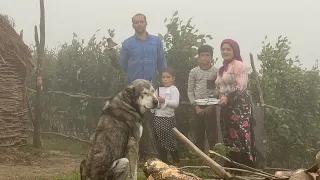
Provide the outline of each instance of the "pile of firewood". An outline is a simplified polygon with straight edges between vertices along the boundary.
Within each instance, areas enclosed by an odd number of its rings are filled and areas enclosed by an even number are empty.
[[[299,169],[291,171],[276,171],[274,175],[265,172],[257,169],[252,168],[236,162],[232,161],[226,157],[219,154],[211,150],[210,153],[231,163],[240,168],[226,168],[221,166],[195,146],[194,144],[175,128],[173,128],[174,133],[177,138],[187,146],[207,164],[207,166],[188,166],[180,168],[166,164],[158,159],[154,158],[150,159],[145,163],[143,171],[146,176],[150,180],[199,180],[203,179],[194,174],[183,171],[183,169],[192,168],[199,168],[212,169],[216,176],[214,179],[231,180],[320,180],[320,172],[319,168],[320,164],[320,151],[316,157],[316,164],[308,169]],[[239,176],[241,175],[233,176],[233,172],[239,172],[247,175],[245,176]]]

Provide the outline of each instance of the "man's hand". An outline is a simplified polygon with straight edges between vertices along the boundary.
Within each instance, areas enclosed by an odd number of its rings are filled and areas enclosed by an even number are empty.
[[[226,96],[222,96],[220,99],[220,103],[219,101],[220,105],[224,105],[222,106],[226,105],[228,100]]]
[[[165,101],[165,99],[161,97],[158,97],[158,100],[160,104],[163,104]]]

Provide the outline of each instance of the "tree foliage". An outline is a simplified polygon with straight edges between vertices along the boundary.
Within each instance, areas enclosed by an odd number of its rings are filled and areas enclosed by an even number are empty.
[[[267,134],[268,154],[269,165],[274,166],[282,165],[289,167],[298,162],[312,161],[316,151],[319,147],[319,107],[320,80],[318,67],[308,70],[302,69],[298,56],[294,59],[289,58],[290,44],[287,38],[280,37],[275,45],[268,43],[266,38],[258,57],[261,64],[259,76],[262,90],[264,95],[265,103],[281,109],[266,108],[265,117],[265,129]],[[104,97],[111,96],[120,91],[123,86],[119,72],[111,66],[111,62],[108,56],[104,51],[106,47],[106,36],[97,41],[95,34],[87,43],[73,34],[72,42],[63,44],[55,49],[46,51],[47,55],[45,61],[44,89],[43,120],[42,129],[47,130],[53,130],[55,126],[62,133],[75,135],[87,139],[95,126],[105,99],[93,98],[77,98],[66,94],[82,93],[95,97]],[[192,23],[192,18],[185,22],[180,19],[176,10],[171,18],[164,21],[167,32],[158,36],[164,41],[166,58],[169,66],[174,68],[177,72],[176,84],[181,94],[181,101],[188,101],[187,94],[187,81],[190,70],[197,65],[197,48],[213,38],[209,35],[200,33]],[[181,104],[176,114],[177,120],[177,126],[182,133],[186,135],[190,134],[192,128],[190,124],[191,114],[190,107]],[[254,81],[250,81],[250,88],[253,93],[253,102],[258,102],[257,90]],[[29,80],[28,87],[33,88],[35,80],[33,74]],[[114,31],[109,29],[109,36],[114,37]],[[294,110],[296,113],[285,111],[281,108]],[[33,99],[32,92],[29,99]]]
[[[258,58],[261,63],[260,77],[261,79],[261,86],[264,96],[265,103],[282,109],[276,109],[266,108],[265,117],[265,129],[267,134],[269,151],[268,150],[269,163],[280,163],[288,167],[296,165],[300,167],[302,162],[307,160],[312,161],[319,148],[319,110],[320,80],[318,67],[314,66],[311,70],[306,70],[301,67],[300,61],[298,55],[293,59],[288,57],[290,53],[290,43],[286,37],[282,38],[280,35],[277,42],[274,46],[269,43],[263,42],[263,46]],[[257,95],[257,91],[254,88],[254,94]],[[282,110],[284,109],[289,109],[293,111]]]
[[[96,120],[100,112],[104,102],[100,99],[84,98],[77,98],[56,92],[66,92],[71,94],[75,93],[89,95],[95,97],[104,97],[111,96],[120,91],[121,85],[119,72],[114,69],[111,65],[111,61],[104,51],[106,47],[106,36],[99,41],[95,38],[95,33],[87,43],[82,39],[79,39],[75,33],[73,37],[71,44],[66,43],[57,48],[55,51],[47,51],[47,55],[45,61],[44,92],[45,99],[43,106],[43,128],[49,130],[54,126],[66,133],[88,138],[94,126]],[[111,37],[113,32],[109,31]],[[34,75],[30,78],[34,80]],[[32,83],[28,86],[34,86]]]
[[[175,69],[178,75],[176,79],[176,85],[180,90],[184,89],[180,93],[181,99],[187,101],[188,99],[185,89],[187,89],[187,83],[188,77],[190,70],[198,64],[197,55],[197,48],[202,45],[206,43],[208,39],[210,40],[212,39],[211,35],[199,34],[199,30],[192,24],[192,17],[185,23],[178,17],[178,11],[175,11],[172,17],[168,22],[167,17],[164,22],[167,28],[167,32],[163,35],[159,34],[159,37],[163,40],[166,51],[167,62],[169,66]]]

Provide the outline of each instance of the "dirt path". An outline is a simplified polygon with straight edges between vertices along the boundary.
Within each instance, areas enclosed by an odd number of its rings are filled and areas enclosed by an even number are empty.
[[[66,152],[58,151],[52,151],[40,152],[36,154],[37,155],[28,153],[15,151],[15,152],[6,153],[0,152],[0,180],[17,180],[15,179],[24,180],[35,180],[33,179],[45,180],[62,173],[67,173],[73,171],[78,171],[80,162],[83,158],[78,155],[74,155]]]

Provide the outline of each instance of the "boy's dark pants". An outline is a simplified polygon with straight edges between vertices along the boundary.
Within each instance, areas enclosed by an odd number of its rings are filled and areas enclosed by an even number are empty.
[[[204,151],[205,139],[205,133],[206,133],[210,148],[211,150],[217,142],[218,140],[217,118],[216,115],[216,107],[214,106],[212,111],[211,114],[198,115],[196,112],[195,108],[193,108],[193,128],[195,139],[195,145],[202,151]],[[209,106],[200,106],[201,110]]]

